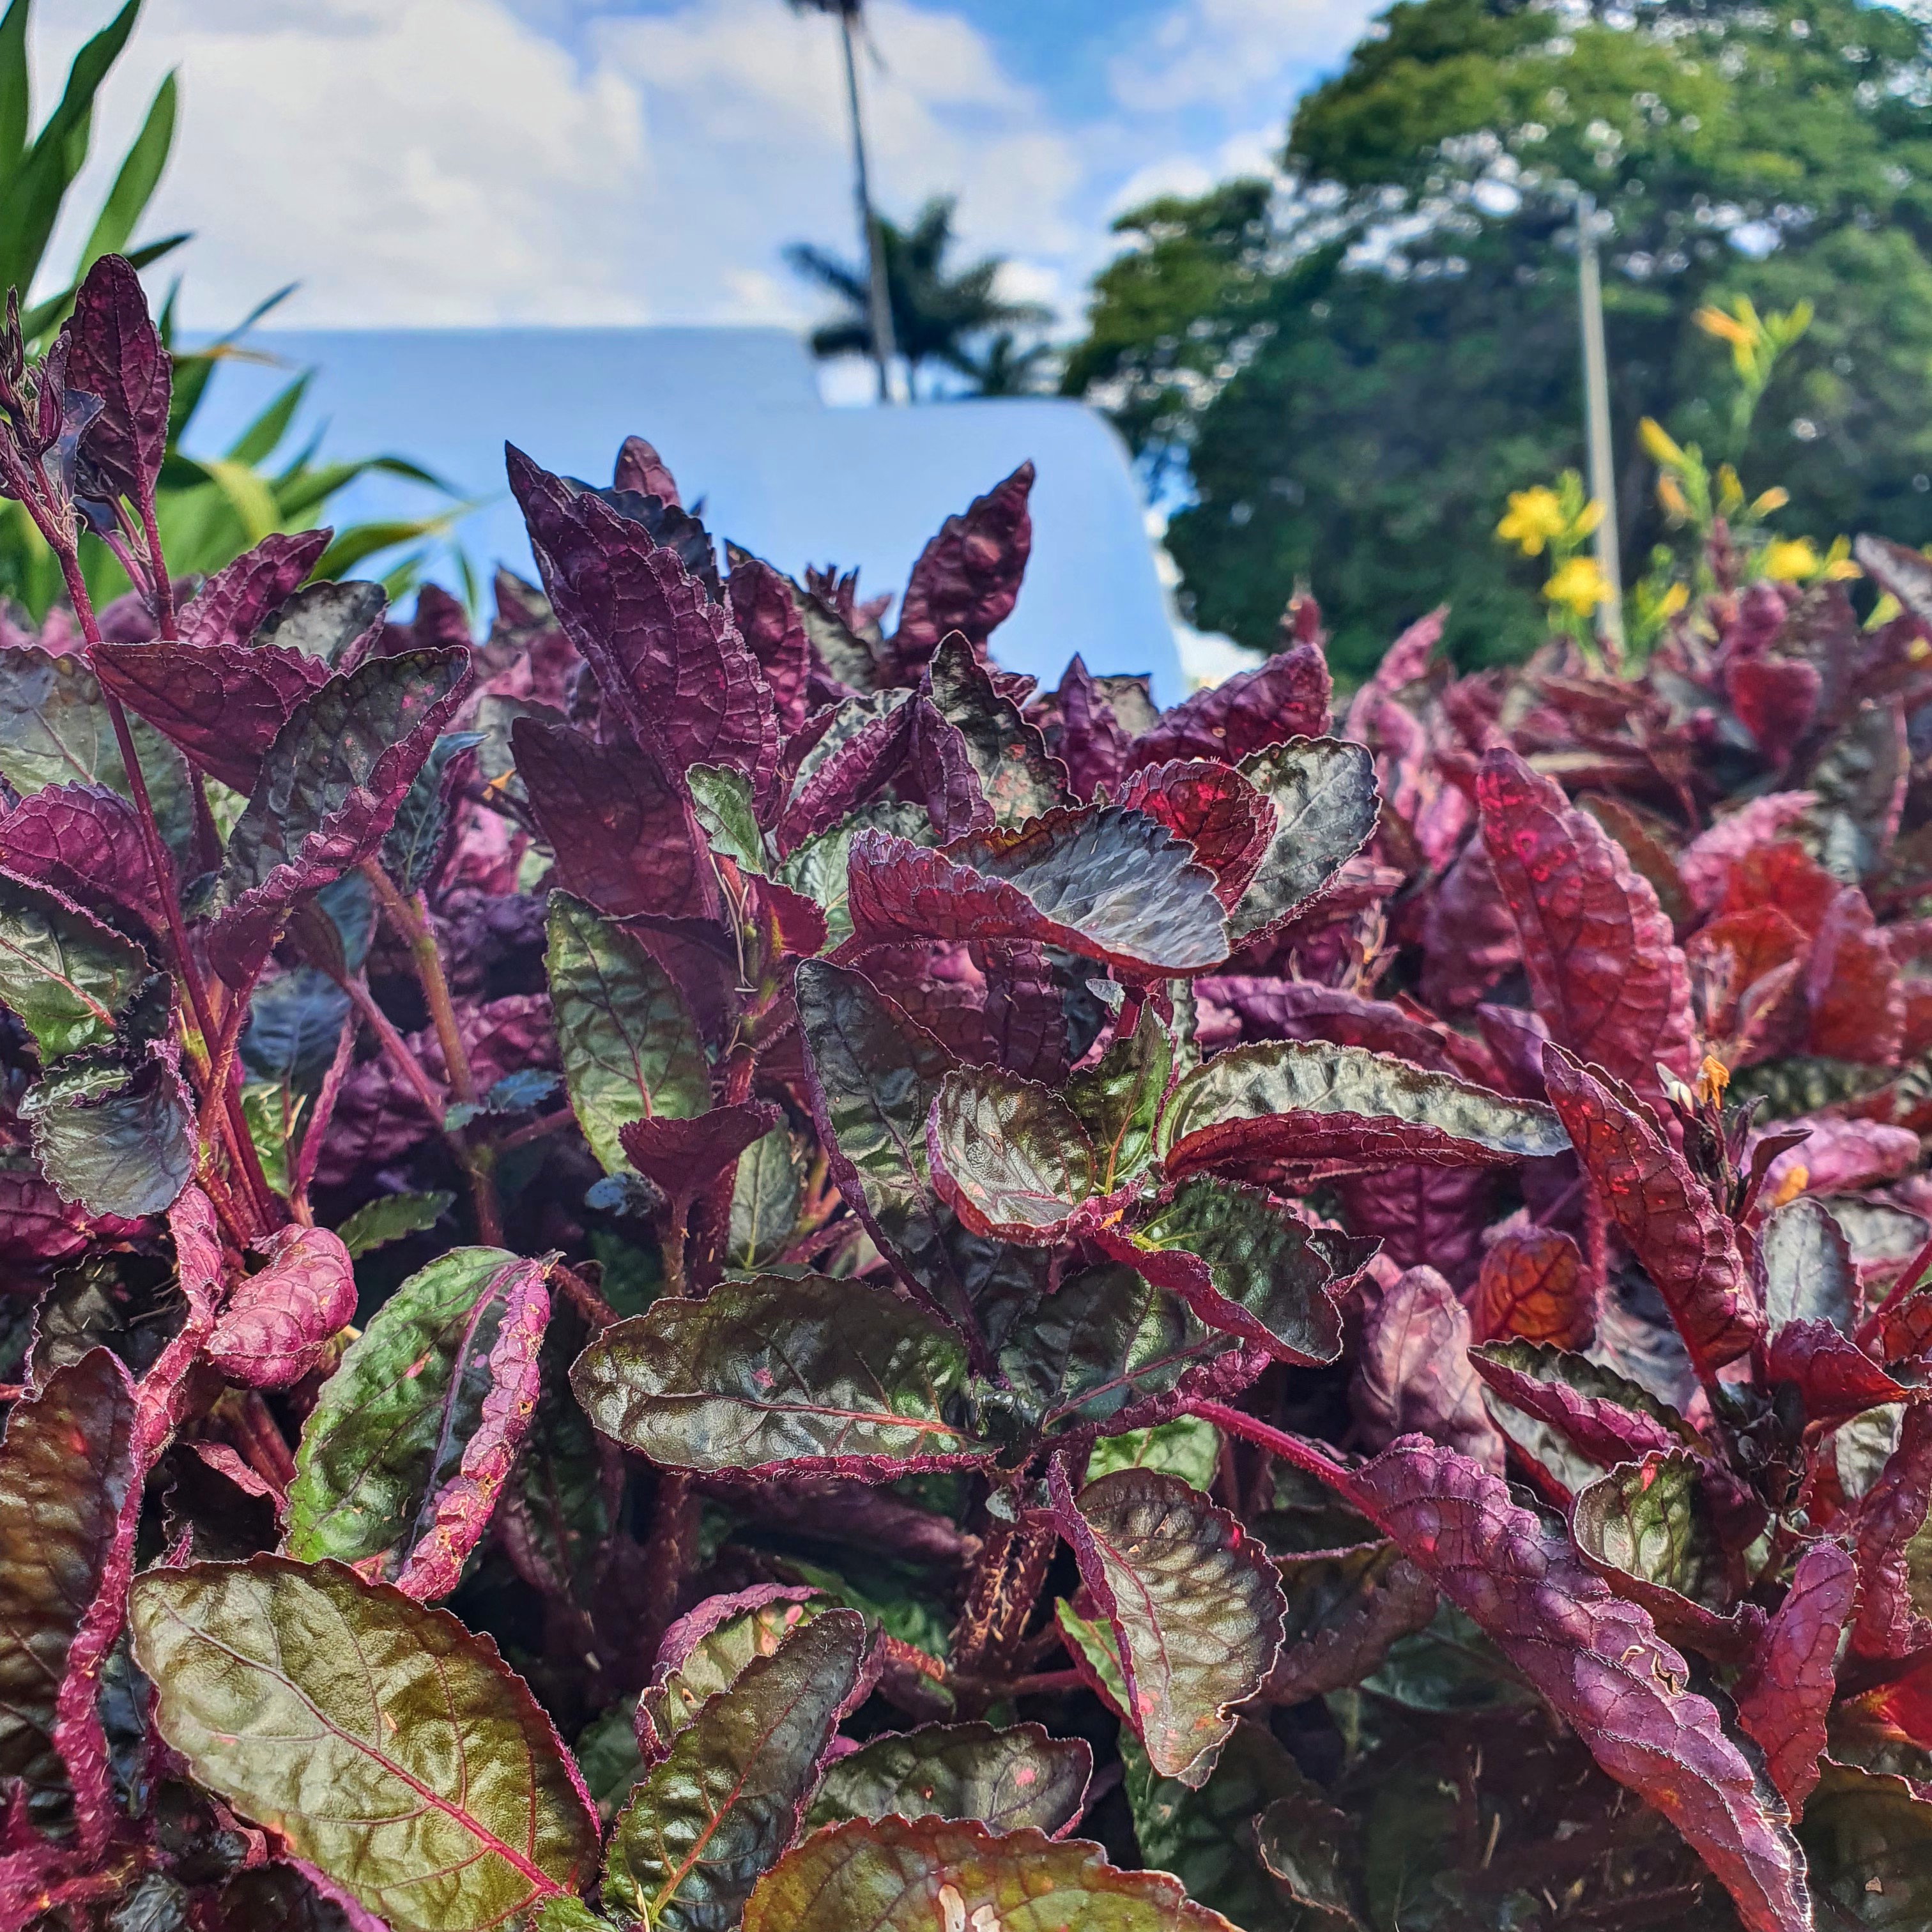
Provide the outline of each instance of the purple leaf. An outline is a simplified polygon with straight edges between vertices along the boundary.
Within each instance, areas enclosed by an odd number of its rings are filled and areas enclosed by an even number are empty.
[[[1477,1340],[1484,1342],[1515,1337],[1567,1350],[1587,1347],[1595,1327],[1595,1297],[1576,1244],[1567,1234],[1534,1228],[1523,1232],[1506,1232],[1493,1242],[1484,1256],[1472,1304],[1472,1320]]]
[[[1701,910],[1714,910],[1725,898],[1732,866],[1754,849],[1769,843],[1806,814],[1817,802],[1810,792],[1783,792],[1756,797],[1720,818],[1689,844],[1678,856],[1678,873],[1695,905]]]
[[[908,579],[891,648],[903,672],[909,674],[931,658],[944,638],[954,631],[962,634],[976,656],[983,656],[986,639],[1013,609],[1030,548],[1032,528],[1027,503],[1036,472],[1030,462],[1023,464],[993,490],[975,500],[964,514],[950,516],[923,550]]]
[[[1328,728],[1332,681],[1319,646],[1304,643],[1282,652],[1253,670],[1239,673],[1215,687],[1198,692],[1163,715],[1156,725],[1136,740],[1128,756],[1130,769],[1174,759],[1206,759],[1231,764],[1293,737],[1319,738]]]
[[[1825,1426],[1844,1421],[1874,1408],[1906,1400],[1910,1393],[1828,1320],[1803,1319],[1786,1322],[1772,1335],[1765,1373],[1768,1384],[1792,1384],[1798,1390],[1808,1422]]]
[[[208,1358],[230,1380],[244,1387],[280,1389],[296,1382],[316,1366],[327,1343],[355,1315],[357,1296],[352,1264],[348,1251],[334,1234],[318,1227],[291,1227],[269,1238],[267,1266],[238,1282],[207,1343]]]
[[[1763,1332],[1764,1318],[1751,1295],[1731,1223],[1669,1142],[1650,1109],[1621,1082],[1584,1066],[1560,1046],[1546,1048],[1544,1061],[1547,1089],[1588,1177],[1666,1304],[1700,1376],[1707,1376],[1747,1351]]]
[[[964,638],[956,632],[942,639],[926,668],[922,692],[932,714],[957,732],[992,824],[1017,828],[1069,802],[1069,776],[1062,762],[1050,754],[1040,730],[1024,718],[1017,705],[1000,694]],[[976,824],[949,836],[986,828]]]
[[[246,643],[270,614],[278,609],[306,580],[332,538],[333,532],[326,528],[304,532],[272,534],[208,578],[199,592],[179,613],[178,631],[183,643],[204,648]]]
[[[330,680],[330,664],[320,656],[280,646],[229,642],[206,646],[153,642],[95,646],[92,659],[103,686],[162,733],[210,776],[238,790],[252,791],[263,758],[298,705]]]
[[[1070,662],[1054,700],[1058,720],[1052,741],[1054,754],[1066,767],[1073,795],[1082,800],[1091,800],[1098,787],[1104,785],[1112,790],[1126,768],[1131,737],[1076,652]]]
[[[98,398],[103,406],[81,438],[81,455],[113,494],[141,501],[151,496],[166,452],[172,367],[133,266],[124,257],[112,254],[97,260],[76,292],[73,314],[62,333],[68,344],[67,386]]]
[[[1697,1444],[1699,1438],[1683,1418],[1636,1384],[1604,1365],[1545,1343],[1518,1338],[1484,1343],[1472,1350],[1470,1358],[1478,1373],[1503,1401],[1552,1430],[1588,1460],[1606,1469],[1652,1454],[1666,1454]]]
[[[829,729],[800,766],[789,800],[772,832],[773,842],[781,856],[788,856],[806,840],[836,826],[879,792],[904,763],[913,744],[917,702],[893,692],[873,700],[850,700],[829,722]]]
[[[788,736],[803,724],[808,707],[812,660],[810,641],[792,588],[782,574],[757,558],[734,553],[727,592],[733,620],[745,644],[751,650],[771,692],[781,736]]]
[[[1910,1586],[1906,1548],[1925,1523],[1932,1496],[1932,1405],[1921,1402],[1907,1406],[1898,1444],[1853,1516],[1851,1526],[1862,1599],[1852,1630],[1851,1649],[1862,1658],[1893,1659],[1908,1655],[1932,1642],[1932,1619],[1920,1613]]]
[[[620,1143],[632,1166],[656,1184],[674,1202],[686,1203],[735,1165],[740,1155],[779,1122],[780,1110],[766,1102],[721,1106],[687,1119],[652,1114],[625,1123],[618,1130]]]
[[[1232,766],[1204,760],[1174,760],[1138,770],[1130,775],[1116,801],[1124,808],[1143,812],[1194,848],[1196,859],[1216,876],[1216,897],[1231,911],[1245,895],[1277,832],[1276,816],[1270,802]]]
[[[1852,1556],[1840,1544],[1824,1540],[1811,1546],[1799,1559],[1784,1599],[1761,1634],[1746,1672],[1735,1691],[1741,1726],[1765,1752],[1768,1777],[1796,1814],[1818,1782],[1820,1760],[1826,1744],[1826,1717],[1834,1695],[1838,1658],[1857,1594],[1857,1570]]]
[[[672,508],[682,508],[682,500],[674,476],[653,446],[644,438],[634,434],[626,436],[620,447],[614,469],[614,488],[620,490],[656,496]]]
[[[1480,1381],[1468,1361],[1471,1332],[1468,1312],[1443,1276],[1431,1267],[1411,1267],[1370,1302],[1364,1319],[1351,1392],[1364,1442],[1377,1449],[1405,1435],[1418,1432],[1461,1453],[1496,1474],[1503,1470],[1504,1442],[1484,1406]]]
[[[52,785],[30,794],[0,818],[0,869],[16,878],[47,886],[69,900],[125,916],[158,935],[166,926],[164,895],[172,896],[176,886],[171,864],[162,880],[156,881],[136,810],[122,794],[96,784]]]
[[[1495,1176],[1484,1167],[1445,1168],[1420,1163],[1335,1176],[1333,1183],[1345,1222],[1356,1236],[1380,1243],[1382,1253],[1398,1269],[1428,1264],[1436,1268],[1461,1292],[1475,1275],[1482,1254],[1482,1240],[1493,1204]]]

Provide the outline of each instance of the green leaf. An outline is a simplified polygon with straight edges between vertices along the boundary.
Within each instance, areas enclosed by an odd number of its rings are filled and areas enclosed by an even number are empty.
[[[1155,1426],[1102,1438],[1094,1444],[1086,1469],[1090,1480],[1118,1469],[1145,1468],[1177,1477],[1204,1492],[1210,1487],[1220,1465],[1222,1438],[1215,1426],[1197,1417],[1182,1416]]]
[[[81,1202],[92,1213],[135,1219],[163,1211],[174,1202],[195,1170],[194,1120],[188,1092],[173,1065],[154,1051],[131,1071],[118,1054],[105,1050],[74,1056],[50,1070],[22,1097],[20,1114],[32,1126],[34,1156],[46,1178],[66,1198]]]
[[[1364,746],[1328,739],[1289,740],[1249,755],[1238,769],[1272,803],[1277,827],[1252,880],[1228,916],[1229,934],[1238,944],[1283,920],[1367,842],[1375,828],[1380,806],[1372,756]]]
[[[1130,1696],[1128,1708],[1156,1771],[1197,1788],[1204,1781],[1235,1722],[1232,1711],[1260,1688],[1280,1648],[1286,1607],[1272,1562],[1232,1516],[1178,1478],[1142,1471],[1119,1471],[1088,1484],[1075,1496],[1057,1460],[1048,1472],[1055,1520],[1074,1551],[1084,1585],[1112,1622]]]
[[[26,44],[31,0],[12,0],[0,25],[0,188],[10,184],[24,150],[32,124],[31,74]]]
[[[772,1656],[790,1634],[834,1606],[829,1600],[796,1590],[732,1614],[693,1640],[674,1665],[661,1658],[656,1675],[638,1699],[638,1736],[651,1742],[653,1757],[661,1757],[709,1701],[730,1688],[754,1660]]]
[[[1822,1766],[1820,1784],[1808,1799],[1798,1832],[1810,1863],[1810,1882],[1814,1893],[1832,1908],[1831,1924],[1871,1928],[1871,1932],[1916,1932],[1932,1921],[1932,1804],[1916,1796],[1904,1778],[1872,1773],[1827,1760]]]
[[[1773,1334],[1790,1322],[1803,1319],[1826,1320],[1848,1334],[1852,1330],[1857,1288],[1850,1243],[1828,1207],[1814,1197],[1802,1196],[1766,1215],[1758,1237],[1757,1258],[1762,1276],[1768,1329]]]
[[[630,1172],[619,1137],[622,1126],[650,1115],[688,1119],[712,1106],[709,1071],[695,1022],[676,985],[636,939],[584,902],[562,892],[553,892],[549,902],[547,968],[557,1037],[572,1106],[591,1148],[608,1174]]]
[[[1109,1240],[1105,1245],[1180,1296],[1208,1324],[1239,1335],[1282,1360],[1304,1365],[1334,1361],[1342,1352],[1341,1316],[1330,1291],[1339,1276],[1352,1274],[1369,1255],[1365,1244],[1357,1251],[1331,1230],[1316,1230],[1258,1190],[1195,1174],[1125,1243]]]
[[[873,1284],[808,1275],[724,1281],[702,1301],[664,1298],[640,1316],[608,1328],[578,1358],[571,1382],[586,1414],[604,1433],[665,1466],[703,1472],[763,1470],[786,1464],[825,1463],[833,1472],[876,1479],[979,1461],[989,1453],[967,1418],[968,1354],[956,1333],[909,1301]]]
[[[1120,1871],[1108,1863],[1100,1846],[1077,1840],[1054,1842],[1030,1828],[1002,1834],[974,1822],[890,1818],[850,1822],[816,1832],[790,1852],[760,1882],[746,1910],[742,1932],[1237,1932],[1221,1915],[1186,1900],[1179,1882],[1162,1873]]]
[[[44,1064],[82,1049],[110,1043],[119,1014],[154,971],[144,950],[55,893],[0,876],[0,1001],[18,1016],[33,1036]]]
[[[431,1528],[435,1498],[457,1474],[465,1447],[482,1425],[496,1382],[490,1358],[512,1300],[541,1266],[494,1247],[454,1248],[402,1283],[350,1346],[304,1423],[288,1495],[285,1549],[304,1562],[331,1556],[352,1564],[380,1556],[391,1575]]]
[[[996,1066],[956,1069],[941,1080],[926,1126],[927,1154],[938,1191],[968,1228],[983,1237],[1019,1242],[1057,1239],[1056,1232],[1093,1190],[1094,1152],[1078,1118],[1054,1092]]]
[[[404,1193],[382,1196],[354,1211],[335,1231],[352,1258],[358,1258],[387,1244],[434,1227],[454,1202],[454,1195],[444,1190],[421,1193]]]
[[[915,842],[932,842],[934,835],[931,821],[923,807],[887,800],[871,804],[832,828],[800,844],[772,872],[777,880],[818,903],[827,917],[828,946],[835,947],[850,937],[852,929],[848,903],[849,850],[853,838],[862,830],[874,827]]]
[[[806,1816],[807,1829],[850,1820],[901,1816],[977,1820],[998,1831],[1031,1827],[1052,1835],[1074,1823],[1083,1808],[1093,1767],[1092,1750],[1083,1741],[1053,1739],[1039,1724],[1018,1724],[1000,1730],[983,1722],[927,1725],[907,1733],[877,1737],[831,1765]]]
[[[1259,1724],[1244,1720],[1236,1726],[1212,1774],[1198,1790],[1155,1773],[1144,1751],[1125,1733],[1120,1743],[1125,1787],[1142,1858],[1148,1866],[1175,1874],[1193,1900],[1225,1913],[1246,1932],[1302,1932],[1301,1920],[1258,1857],[1254,1826],[1257,1814],[1273,1804],[1318,1794],[1281,1744]]]
[[[1044,736],[997,688],[963,635],[944,638],[928,664],[928,699],[938,714],[962,733],[968,758],[996,825],[1010,829],[1022,826],[1068,801],[1066,768],[1048,753]]]
[[[477,1932],[507,1925],[547,1897],[584,1888],[597,1851],[598,1829],[552,1725],[488,1640],[472,1636],[457,1620],[331,1562],[310,1566],[263,1555],[242,1563],[151,1571],[134,1582],[130,1616],[136,1659],[158,1691],[155,1723],[200,1781],[250,1818],[283,1834],[295,1850],[400,1932]]]
[[[1426,1072],[1395,1057],[1324,1041],[1285,1041],[1234,1046],[1219,1053],[1180,1079],[1162,1116],[1157,1144],[1172,1173],[1225,1161],[1310,1160],[1337,1157],[1383,1165],[1508,1162],[1562,1154],[1570,1142],[1552,1108],[1504,1096],[1446,1074]]]
[[[764,837],[752,806],[751,781],[734,769],[698,764],[686,771],[694,812],[716,855],[731,860],[742,871],[763,874],[769,869]]]
[[[159,182],[172,148],[177,106],[176,76],[171,72],[164,79],[152,100],[141,128],[129,148],[76,266],[82,277],[101,256],[124,252]]]
[[[101,1588],[116,1527],[133,1479],[134,1390],[127,1372],[105,1348],[94,1348],[52,1373],[40,1394],[14,1406],[0,1449],[0,1778],[23,1779],[38,1813],[66,1789],[66,1774],[52,1741],[56,1702],[70,1648],[85,1612]]]
[[[1582,1558],[1618,1592],[1645,1605],[1667,1634],[1700,1628],[1726,1608],[1729,1601],[1725,1556],[1700,1475],[1700,1460],[1686,1450],[1621,1464],[1576,1493],[1572,1513],[1572,1537]]]
[[[428,759],[410,784],[382,845],[382,867],[406,896],[425,886],[442,851],[449,815],[444,797],[445,776],[451,762],[482,742],[480,732],[445,732],[435,740]]]
[[[1084,1616],[1064,1598],[1055,1604],[1055,1622],[1072,1657],[1086,1666],[1082,1674],[1104,1703],[1126,1725],[1130,1725],[1131,1696],[1112,1627],[1102,1618]],[[1125,1734],[1131,1740],[1131,1728]]]
[[[1367,1932],[1359,1882],[1345,1855],[1353,1834],[1348,1819],[1328,1802],[1319,1787],[1304,1778],[1301,1790],[1274,1799],[1252,1823],[1257,1850],[1263,1865],[1295,1904],[1313,1918],[1298,1922],[1310,1932],[1332,1928],[1336,1932]]]
[[[532,1922],[533,1932],[611,1932],[611,1922],[596,1913],[579,1900],[559,1894],[545,1900],[538,1909]]]
[[[1084,1127],[1095,1151],[1094,1190],[1107,1194],[1144,1168],[1152,1158],[1155,1122],[1174,1064],[1172,1042],[1150,1006],[1143,1004],[1135,1027],[1125,1037],[1116,1037],[1095,1066],[1073,1075],[1066,1087],[1065,1100]]]
[[[782,1124],[758,1141],[739,1158],[732,1197],[726,1251],[729,1264],[739,1268],[756,1268],[776,1261],[789,1243],[796,1223],[801,1198],[801,1178],[789,1130]]]
[[[728,1688],[706,1703],[637,1786],[614,1827],[606,1862],[605,1889],[627,1912],[667,1932],[730,1932],[754,1884],[790,1841],[840,1714],[859,1693],[868,1642],[863,1619],[851,1611],[832,1610],[794,1630],[771,1655],[751,1660]]]

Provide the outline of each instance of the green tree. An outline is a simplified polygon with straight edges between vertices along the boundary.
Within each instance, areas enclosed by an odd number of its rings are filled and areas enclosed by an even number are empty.
[[[1634,425],[1646,414],[1793,497],[1779,521],[1792,531],[1876,528],[1912,544],[1932,540],[1932,29],[1901,12],[1840,0],[1530,8],[1495,0],[1405,0],[1382,16],[1340,75],[1299,104],[1283,151],[1288,184],[1236,182],[1196,201],[1163,200],[1123,218],[1135,244],[1096,278],[1088,335],[1069,360],[1066,388],[1107,404],[1150,464],[1184,464],[1195,501],[1172,520],[1168,539],[1196,622],[1263,644],[1296,580],[1306,578],[1334,620],[1338,666],[1365,670],[1400,625],[1447,596],[1454,648],[1469,663],[1520,656],[1542,632],[1527,568],[1490,538],[1507,492],[1582,460],[1574,239],[1576,193],[1593,194],[1605,218],[1606,303],[1628,574],[1661,534]],[[1768,310],[1811,297],[1818,320],[1783,363],[1741,448],[1724,395],[1724,352],[1692,320],[1699,306],[1741,294]]]
[[[1012,394],[1032,386],[1040,353],[1018,350],[1012,329],[1043,326],[1051,314],[1037,304],[1004,299],[996,291],[1005,258],[988,255],[961,268],[951,266],[956,199],[937,196],[928,200],[910,227],[879,218],[896,348],[906,362],[915,395],[920,373],[938,364],[963,377],[974,393]],[[785,251],[795,271],[836,296],[844,312],[812,332],[813,353],[822,358],[872,353],[867,271],[813,244],[800,243]]]

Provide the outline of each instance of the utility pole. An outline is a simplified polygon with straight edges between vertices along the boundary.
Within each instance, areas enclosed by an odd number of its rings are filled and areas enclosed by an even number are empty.
[[[896,348],[882,231],[872,199],[855,47],[855,30],[860,16],[863,0],[791,0],[794,7],[836,14],[840,25],[855,170],[856,196],[862,248],[868,265],[868,329],[878,372],[879,401],[892,404],[904,400],[893,370]]]
[[[1603,505],[1603,514],[1594,534],[1595,559],[1610,590],[1609,598],[1599,613],[1601,628],[1620,658],[1624,642],[1617,506],[1599,262],[1595,232],[1594,196],[1585,192],[1577,197],[1576,214],[1580,303],[1585,388],[1586,444],[1590,495]]]

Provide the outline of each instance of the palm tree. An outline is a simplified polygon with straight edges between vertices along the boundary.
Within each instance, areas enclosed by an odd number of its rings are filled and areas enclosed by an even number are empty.
[[[1010,335],[1004,349],[976,358],[972,344],[994,331],[1043,325],[1052,313],[1037,304],[1004,299],[994,291],[1004,259],[992,255],[954,272],[946,260],[954,244],[955,197],[935,196],[928,201],[910,227],[903,229],[882,216],[878,219],[892,333],[913,377],[925,365],[940,362],[982,386],[989,373],[1004,382],[1011,380],[1015,360]],[[874,352],[868,272],[814,244],[800,243],[785,250],[794,269],[837,296],[847,312],[812,332],[813,353],[821,358]],[[981,393],[1011,393],[981,386]]]

